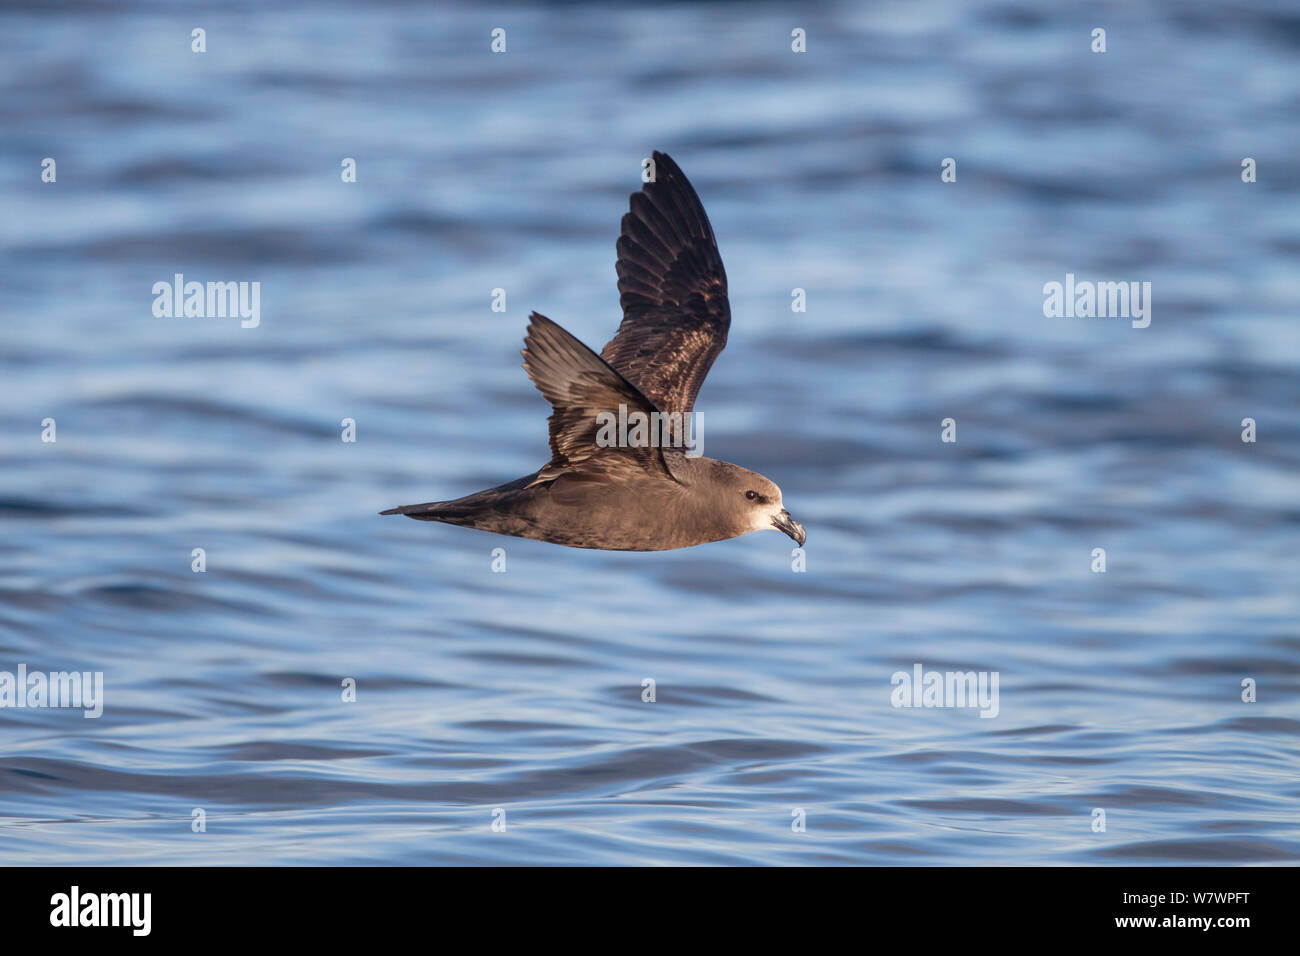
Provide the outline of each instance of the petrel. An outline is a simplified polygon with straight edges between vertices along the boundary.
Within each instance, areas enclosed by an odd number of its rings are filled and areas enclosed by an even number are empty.
[[[533,311],[522,351],[524,370],[554,409],[549,419],[550,462],[536,472],[503,485],[451,501],[402,506],[382,512],[589,549],[651,551],[684,548],[775,527],[803,546],[807,533],[785,508],[780,488],[768,478],[726,461],[688,455],[681,441],[610,441],[608,423],[617,415],[658,423],[688,421],[700,386],[726,342],[730,321],[726,276],[711,224],[690,182],[669,155],[655,151],[651,180],[630,197],[630,210],[622,219],[616,262],[623,319],[616,335],[598,355],[553,321]]]

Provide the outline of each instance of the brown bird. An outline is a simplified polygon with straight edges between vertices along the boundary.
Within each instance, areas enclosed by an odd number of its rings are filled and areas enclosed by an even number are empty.
[[[525,340],[523,368],[554,409],[549,421],[551,460],[539,472],[453,501],[402,506],[382,512],[583,548],[642,551],[683,548],[775,527],[803,546],[806,531],[785,509],[780,488],[766,477],[731,463],[692,455],[684,437],[698,390],[726,341],[730,323],[726,276],[710,222],[691,184],[671,157],[655,151],[652,181],[632,195],[617,244],[617,271],[623,319],[617,333],[598,355],[548,318],[533,312]],[[620,418],[635,426],[638,412],[651,427],[625,431],[615,440],[611,422]]]

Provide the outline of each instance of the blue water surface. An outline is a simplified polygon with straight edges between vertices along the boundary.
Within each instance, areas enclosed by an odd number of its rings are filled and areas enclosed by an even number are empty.
[[[839,4],[455,5],[118,2],[5,5],[0,32],[0,669],[103,671],[105,711],[0,708],[0,863],[140,864],[1293,864],[1300,859],[1299,330],[1300,13],[1289,0],[1091,4],[931,1]],[[397,504],[455,497],[529,473],[548,459],[544,402],[518,366],[528,311],[541,310],[598,349],[619,322],[613,245],[644,155],[670,151],[694,182],[713,221],[731,282],[732,336],[700,396],[706,452],[767,474],[808,531],[805,573],[792,570],[792,541],[772,531],[674,553],[586,552],[375,514]],[[1152,283],[1152,322],[1044,316],[1043,284],[1076,278]],[[179,273],[192,280],[260,282],[260,321],[154,316],[152,286]],[[998,673],[999,710],[892,707],[892,674],[924,669]]]

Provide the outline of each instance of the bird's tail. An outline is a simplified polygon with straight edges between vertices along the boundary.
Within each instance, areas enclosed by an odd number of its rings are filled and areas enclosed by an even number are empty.
[[[417,520],[440,521],[449,521],[453,522],[458,518],[464,517],[464,507],[458,502],[430,502],[397,507],[380,512],[381,515],[387,515],[400,514]]]
[[[510,512],[518,494],[528,488],[540,473],[534,473],[497,487],[478,492],[452,501],[432,502],[397,507],[380,512],[381,515],[401,514],[416,520],[437,521],[458,525],[496,530],[503,514]]]
[[[527,488],[539,474],[534,473],[497,487],[472,494],[452,501],[432,502],[397,507],[380,512],[381,515],[401,514],[416,520],[437,521],[464,526],[492,528],[501,514],[511,510],[510,505],[517,494]]]

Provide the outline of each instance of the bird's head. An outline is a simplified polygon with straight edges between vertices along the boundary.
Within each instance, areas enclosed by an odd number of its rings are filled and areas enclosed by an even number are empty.
[[[712,461],[715,466],[712,476],[715,500],[720,499],[719,506],[736,534],[775,528],[785,533],[802,547],[806,540],[806,532],[802,525],[793,519],[783,504],[781,489],[773,482],[760,474],[726,462]]]

